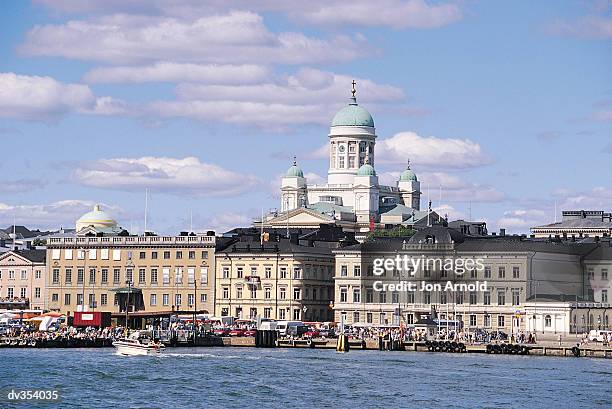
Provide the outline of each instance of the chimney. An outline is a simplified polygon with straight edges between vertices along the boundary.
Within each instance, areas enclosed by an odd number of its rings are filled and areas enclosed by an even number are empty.
[[[504,228],[500,228],[500,236],[505,236],[506,234],[506,229]]]

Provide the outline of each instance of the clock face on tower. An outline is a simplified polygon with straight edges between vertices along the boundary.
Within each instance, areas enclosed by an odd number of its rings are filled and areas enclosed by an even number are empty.
[[[345,147],[344,145],[340,145],[339,147],[339,151],[340,153],[344,153],[345,151]]]

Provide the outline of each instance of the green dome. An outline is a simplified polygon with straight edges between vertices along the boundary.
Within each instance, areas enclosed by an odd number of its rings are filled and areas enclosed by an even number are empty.
[[[404,170],[401,175],[400,177],[400,181],[412,181],[416,182],[417,181],[417,177],[415,173],[410,169],[409,168],[405,170]]]
[[[366,163],[360,167],[358,171],[357,176],[376,176],[376,172],[372,166]]]
[[[372,116],[363,108],[357,105],[356,100],[352,97],[352,102],[348,105],[340,110],[334,117],[330,126],[361,126],[374,127],[374,122]]]
[[[292,165],[287,171],[285,176],[288,177],[304,177],[303,172],[297,165],[297,164]]]

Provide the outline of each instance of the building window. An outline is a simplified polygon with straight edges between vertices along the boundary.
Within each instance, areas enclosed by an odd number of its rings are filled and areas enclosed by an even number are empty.
[[[52,283],[55,284],[59,284],[60,278],[60,270],[56,268],[54,268],[52,274]]]
[[[513,269],[513,279],[518,279],[520,276],[520,268],[518,266],[514,266]]]
[[[498,291],[498,305],[505,305],[505,291]]]
[[[163,254],[163,258],[166,259],[170,259],[170,251],[164,251]]]
[[[84,305],[84,299],[83,294],[79,293],[76,296],[76,301],[77,305]]]
[[[91,284],[96,282],[96,270],[95,268],[91,268],[89,272],[89,283]]]
[[[505,266],[499,266],[498,269],[498,277],[503,279],[504,277],[505,279]]]
[[[348,166],[349,168],[353,168],[357,167],[355,165],[355,157],[353,156],[349,156]]]
[[[502,315],[498,315],[498,327],[504,327],[505,323],[505,317]]]
[[[108,295],[106,294],[101,294],[100,299],[101,306],[102,305],[107,305],[108,301]]]
[[[485,314],[484,317],[484,327],[491,327],[491,315],[487,314]]]
[[[156,268],[152,268],[151,271],[151,284],[157,284],[158,280],[158,269]]]
[[[21,280],[26,280],[27,278],[27,270],[21,270]]]
[[[243,267],[237,267],[237,278],[241,279],[242,277],[243,279]]]
[[[236,298],[238,299],[242,299],[242,287],[237,287],[236,290]]]
[[[594,270],[593,268],[589,268],[587,271],[588,279],[589,279],[593,280],[594,278]]]
[[[360,313],[357,311],[356,310],[353,314],[353,323],[358,323],[360,319]]]
[[[477,293],[475,291],[471,291],[469,295],[469,304],[473,305],[477,304]]]
[[[604,280],[608,280],[608,270],[606,269],[602,269],[601,272],[601,279]]]
[[[469,324],[471,327],[475,327],[477,324],[477,316],[475,314],[471,314],[469,318]]]
[[[301,279],[301,271],[302,271],[301,267],[294,267],[294,271],[293,278],[296,279]]]
[[[445,292],[441,292],[440,295],[440,304],[447,304],[447,293]]]
[[[176,251],[176,259],[182,259],[182,251]]]
[[[183,270],[181,267],[177,267],[175,270],[175,284],[182,284],[183,282],[183,278],[182,276]]]
[[[361,266],[359,265],[355,265],[354,268],[354,277],[361,277]]]
[[[424,291],[423,294],[423,303],[426,304],[431,304],[431,293],[428,291]]]
[[[195,254],[197,253],[194,251],[188,251],[188,258],[190,259],[194,259],[196,258]]]
[[[35,274],[35,278],[38,279],[42,278],[41,277],[41,272],[40,270],[36,270]]]
[[[345,157],[343,156],[339,156],[339,168],[343,169],[345,166]]]
[[[489,291],[485,291],[484,293],[483,291],[483,304],[486,305],[490,305],[491,303],[491,295]]]
[[[41,289],[40,287],[36,287],[35,290],[34,295],[35,293],[34,297],[38,299],[41,297]]]
[[[156,306],[157,304],[157,298],[156,294],[151,294],[150,297],[150,306]]]
[[[250,293],[250,298],[252,299],[256,299],[257,297],[257,287],[252,287]]]
[[[101,282],[105,284],[108,283],[108,269],[104,268],[105,269],[101,269]]]
[[[545,318],[545,327],[550,328],[552,325],[552,320],[550,315],[546,315]]]
[[[65,283],[67,284],[71,284],[72,282],[72,269],[70,268],[66,268],[65,271]]]
[[[7,298],[14,298],[14,291],[13,287],[9,287],[7,290]]]
[[[266,279],[270,279],[272,274],[272,268],[268,266],[266,266],[265,269],[265,277]]]
[[[343,277],[347,277],[348,273],[348,267],[346,265],[342,265],[341,268],[341,272],[340,276]]]
[[[139,253],[139,259],[141,259],[141,260],[146,258],[146,252],[142,251],[140,252]]]
[[[284,288],[280,288],[279,291],[279,298],[282,300],[286,299],[286,289]]]
[[[146,271],[144,268],[140,268],[139,271],[139,283],[143,284],[146,283]]]
[[[116,268],[114,269],[113,270],[113,283],[115,284],[119,284],[120,280],[120,269]]]
[[[342,302],[346,303],[347,301],[347,288],[340,288],[340,302]]]
[[[608,291],[607,289],[603,289],[601,292],[601,302],[604,303],[608,303]]]
[[[133,282],[133,270],[131,268],[127,268],[129,269],[126,269],[126,281],[129,282]]]
[[[520,290],[518,289],[513,289],[512,292],[512,303],[515,307],[516,306],[520,305]]]
[[[229,267],[225,266],[224,266],[222,270],[222,278],[224,279],[228,279],[230,275],[230,272]]]
[[[367,291],[366,289],[366,303],[373,303],[373,291],[372,289],[368,289]]]
[[[168,306],[169,304],[169,294],[163,294],[162,297],[162,302],[163,306]]]
[[[190,293],[191,294],[188,294],[187,302],[189,307],[192,308],[195,304],[195,295]]]
[[[286,279],[287,277],[287,268],[285,267],[281,267],[280,270],[280,278],[282,279]]]
[[[204,259],[208,259],[208,251],[205,250],[201,252],[201,258]]]
[[[456,304],[458,304],[459,305],[464,303],[464,293],[462,292],[457,292],[456,295]]]
[[[415,302],[415,293],[412,291],[408,291],[406,295],[406,302],[412,304],[416,303]]]
[[[202,303],[206,303],[207,301],[207,294],[205,293],[201,293],[200,296],[200,302]]]
[[[484,279],[491,278],[491,267],[489,266],[485,266],[484,271]]]
[[[278,315],[280,320],[284,320],[285,318],[285,310],[286,309],[283,308],[279,309],[278,313],[279,313]]]
[[[293,312],[293,319],[296,320],[300,320],[301,318],[301,309],[299,308],[295,308]]]
[[[297,287],[294,287],[293,292],[293,299],[296,300],[300,300],[301,298],[301,289]]]
[[[394,304],[398,304],[399,302],[399,293],[397,291],[393,291],[392,294],[392,303]]]
[[[175,306],[178,310],[182,303],[182,294],[175,294]]]
[[[477,270],[475,269],[471,269],[470,272],[470,278],[477,278]]]
[[[379,291],[379,302],[382,303],[386,303],[387,301],[387,295],[385,291],[381,291],[380,293]]]
[[[423,272],[423,276],[426,278],[430,277],[431,275],[431,270],[428,268],[424,268]]]
[[[264,298],[267,299],[271,299],[271,289],[270,287],[266,287],[264,290]]]
[[[267,308],[269,307],[265,308],[264,307],[263,314],[263,318],[268,319],[271,317],[271,308]]]
[[[158,252],[156,251],[152,251],[151,255],[151,259],[157,259],[158,257]]]
[[[353,302],[356,303],[360,303],[361,301],[361,293],[360,288],[354,288],[353,291]]]
[[[26,296],[26,290],[28,290],[24,287],[23,286],[20,290],[20,296],[21,298],[25,298]]]
[[[204,267],[200,268],[200,283],[204,285],[208,284],[208,267]]]
[[[70,305],[71,303],[71,294],[65,294],[64,297],[64,304],[66,305]]]

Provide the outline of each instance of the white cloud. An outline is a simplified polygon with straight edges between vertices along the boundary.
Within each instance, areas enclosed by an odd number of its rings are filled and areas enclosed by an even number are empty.
[[[245,214],[236,212],[222,212],[204,220],[201,224],[201,226],[198,231],[204,232],[212,229],[217,234],[225,232],[238,227],[251,227],[255,218]]]
[[[423,0],[381,0],[374,2],[367,0],[354,0],[350,2],[326,0],[286,0],[282,1],[272,0],[262,0],[255,2],[248,0],[177,0],[173,1],[159,0],[134,0],[129,2],[116,0],[97,1],[93,0],[35,0],[36,2],[63,12],[80,13],[143,13],[176,16],[190,16],[230,10],[243,9],[265,12],[273,11],[287,14],[292,20],[304,23],[329,26],[347,25],[356,26],[389,26],[397,29],[414,28],[429,28],[443,26],[461,19],[462,13],[458,5],[452,2],[430,2]]]
[[[257,126],[270,129],[286,129],[296,125],[311,124],[329,124],[331,119],[330,114],[341,108],[340,95],[347,95],[352,78],[350,77],[316,69],[302,68],[293,75],[274,78],[266,83],[240,86],[222,85],[178,84],[176,91],[179,100],[169,101],[153,101],[145,110],[150,115],[164,118],[181,117],[204,121],[222,121],[236,124]],[[363,94],[366,106],[369,102],[382,104],[399,101],[405,98],[404,93],[397,87],[357,78],[359,94]]]
[[[467,217],[464,212],[454,208],[451,204],[443,204],[438,206],[433,206],[432,209],[439,215],[443,218],[448,215],[448,221],[461,220],[466,220]]]
[[[129,15],[112,15],[90,20],[72,20],[64,24],[36,26],[27,33],[25,42],[19,50],[27,55],[60,57],[109,63],[127,63],[166,60],[177,62],[243,63],[257,62],[295,64],[348,61],[364,55],[370,51],[361,36],[351,37],[339,35],[329,39],[321,39],[294,32],[273,33],[267,29],[260,15],[250,12],[232,11],[227,14],[210,15],[197,18],[148,17]]]
[[[553,34],[574,37],[592,39],[607,39],[612,38],[612,18],[601,15],[587,15],[572,21],[559,20],[551,24],[547,28],[548,32]]]
[[[42,188],[47,184],[46,181],[38,179],[19,179],[15,180],[3,180],[0,184],[0,193],[13,193],[26,192]]]
[[[31,120],[50,120],[71,112],[105,115],[123,113],[125,112],[125,102],[109,97],[96,98],[87,85],[69,83],[65,84],[47,76],[30,76],[20,75],[10,72],[0,73],[0,117],[4,117]]]
[[[612,110],[601,110],[592,114],[592,118],[597,121],[602,121],[606,122],[608,121],[612,121]]]
[[[440,186],[442,189],[442,201],[461,202],[471,202],[475,203],[482,202],[500,202],[506,198],[505,193],[498,190],[493,186],[472,181],[470,174],[462,174],[461,177],[443,172],[423,172],[422,175],[417,175],[422,180],[421,190],[425,192],[428,185],[430,190],[430,196],[434,201],[439,201],[440,191]]]
[[[264,81],[269,75],[269,69],[263,66],[251,64],[237,65],[227,64],[223,65],[215,64],[197,64],[169,62],[165,61],[145,66],[128,66],[106,67],[97,68],[90,71],[84,76],[84,81],[92,83],[134,83],[157,82],[199,82],[219,84],[250,84]]]
[[[376,147],[377,151],[376,158],[379,163],[400,163],[405,164],[408,158],[417,166],[426,166],[434,168],[453,168],[462,169],[482,166],[492,162],[488,155],[486,155],[479,144],[468,139],[439,138],[435,137],[423,137],[413,132],[400,132],[389,138],[377,141]]]
[[[185,193],[197,196],[229,196],[238,195],[253,189],[260,184],[259,179],[250,175],[231,171],[212,164],[200,162],[199,158],[187,157],[182,159],[163,157],[142,157],[133,158],[102,159],[94,162],[82,163],[73,173],[73,179],[82,185],[108,189],[129,190],[148,187],[155,190],[176,193]]]
[[[551,217],[555,216],[550,212],[546,212],[542,210],[528,209],[517,209],[504,212],[504,216],[497,221],[498,228],[504,228],[508,230],[508,232],[523,233],[528,233],[530,228],[552,222]]]
[[[612,189],[608,187],[598,186],[586,191],[577,192],[566,189],[556,191],[560,200],[557,207],[562,210],[604,210],[609,211],[612,201]]]
[[[32,229],[40,228],[45,229],[74,228],[76,220],[85,213],[91,210],[94,202],[82,200],[64,200],[46,204],[34,204],[12,205],[4,203],[0,203],[0,225],[13,225],[13,217],[17,225],[24,225]],[[103,205],[116,218],[122,213],[121,209],[115,206]]]

